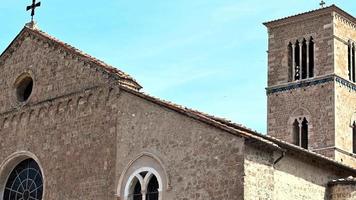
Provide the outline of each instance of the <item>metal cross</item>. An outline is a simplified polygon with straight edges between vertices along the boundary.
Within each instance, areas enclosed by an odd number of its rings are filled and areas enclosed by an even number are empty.
[[[35,14],[35,10],[36,8],[41,6],[41,2],[36,3],[36,0],[32,0],[32,5],[28,6],[27,5],[26,11],[31,10],[31,22],[33,22],[33,19]]]
[[[320,8],[324,8],[325,3],[326,4],[324,0],[321,0],[320,4],[318,4],[322,7]]]

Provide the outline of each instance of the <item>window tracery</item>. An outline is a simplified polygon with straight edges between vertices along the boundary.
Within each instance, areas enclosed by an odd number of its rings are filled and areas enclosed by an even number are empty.
[[[148,168],[144,168],[138,171],[137,171],[132,175],[127,184],[128,194],[124,195],[126,196],[125,200],[161,200],[161,185],[162,181],[161,181],[159,176],[155,175],[158,173],[153,170],[154,169]]]
[[[7,180],[4,192],[3,200],[42,200],[43,190],[43,180],[42,176],[41,171],[37,163],[32,159],[27,159],[18,164],[12,171],[9,176]]]
[[[296,119],[295,119],[292,126],[293,126],[293,134],[294,144],[301,147],[305,149],[308,149],[308,131],[309,133],[308,126],[309,121],[305,118],[300,117]]]

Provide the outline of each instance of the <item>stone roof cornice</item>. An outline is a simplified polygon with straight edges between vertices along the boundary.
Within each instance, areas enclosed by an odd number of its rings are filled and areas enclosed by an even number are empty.
[[[299,22],[297,21],[302,21],[313,18],[323,15],[330,14],[331,16],[335,15],[332,13],[336,13],[337,15],[342,17],[355,24],[356,24],[356,18],[338,7],[336,5],[332,5],[327,7],[314,10],[311,11],[298,14],[283,18],[263,23],[266,27],[271,28],[292,23]]]

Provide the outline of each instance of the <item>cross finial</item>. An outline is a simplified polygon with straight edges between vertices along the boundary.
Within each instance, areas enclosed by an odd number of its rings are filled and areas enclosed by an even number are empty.
[[[322,7],[320,8],[324,8],[325,4],[326,4],[324,0],[321,0],[320,4],[318,4]]]
[[[31,10],[31,22],[33,22],[33,19],[35,14],[35,10],[36,8],[41,6],[41,2],[36,3],[36,0],[32,0],[32,5],[28,6],[27,5],[26,11]]]

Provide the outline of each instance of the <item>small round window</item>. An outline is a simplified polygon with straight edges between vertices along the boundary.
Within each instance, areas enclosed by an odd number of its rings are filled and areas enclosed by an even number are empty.
[[[15,87],[16,85],[16,94],[18,101],[23,102],[27,101],[31,94],[33,89],[33,79],[28,75],[23,75],[25,76],[20,76],[16,82]]]

